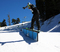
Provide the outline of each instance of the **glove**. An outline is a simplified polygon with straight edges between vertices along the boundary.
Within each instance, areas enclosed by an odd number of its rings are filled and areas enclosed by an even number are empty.
[[[22,8],[25,9],[25,7]]]
[[[34,12],[31,13],[34,14]]]

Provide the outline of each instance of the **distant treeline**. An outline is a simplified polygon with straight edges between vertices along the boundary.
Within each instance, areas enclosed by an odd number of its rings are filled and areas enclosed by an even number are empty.
[[[36,6],[38,9],[40,13],[40,18],[44,21],[50,18],[51,17],[56,15],[60,13],[60,0],[36,0]]]
[[[18,18],[16,19],[12,19],[12,22],[10,22],[14,25],[19,23],[20,21],[20,19]],[[7,26],[5,18],[1,23],[0,21],[0,27],[2,27]],[[9,22],[8,21],[8,23],[9,23]],[[11,24],[10,23],[10,25],[11,25]]]

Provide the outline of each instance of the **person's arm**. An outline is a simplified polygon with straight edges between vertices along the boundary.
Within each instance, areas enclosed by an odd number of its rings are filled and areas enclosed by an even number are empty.
[[[25,9],[28,7],[28,6],[24,7],[22,8]]]

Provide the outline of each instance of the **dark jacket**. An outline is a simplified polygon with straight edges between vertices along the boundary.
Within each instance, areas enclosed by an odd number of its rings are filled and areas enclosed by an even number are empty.
[[[40,14],[37,8],[32,5],[31,4],[31,9],[34,11],[31,13],[36,14]]]

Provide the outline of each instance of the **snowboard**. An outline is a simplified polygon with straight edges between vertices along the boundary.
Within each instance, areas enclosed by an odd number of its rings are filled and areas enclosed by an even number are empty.
[[[38,33],[41,32],[35,29],[31,29],[27,28],[25,29],[30,30]]]
[[[37,41],[38,41],[38,33],[40,33],[36,30],[34,30],[27,28],[22,28],[23,33],[28,37],[29,37],[34,40]]]

